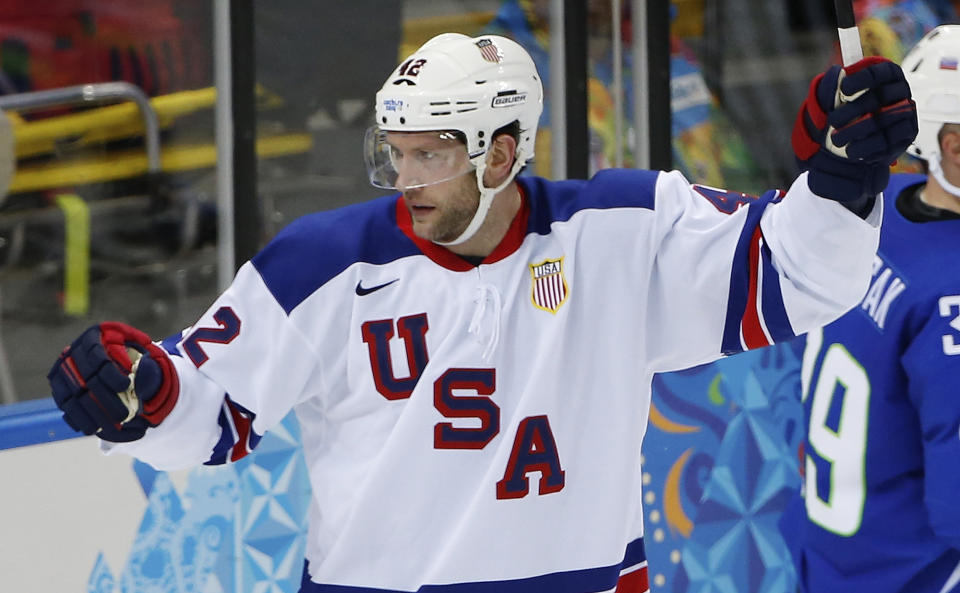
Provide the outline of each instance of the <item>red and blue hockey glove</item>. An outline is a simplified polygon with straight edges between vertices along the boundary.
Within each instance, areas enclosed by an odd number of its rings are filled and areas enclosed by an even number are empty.
[[[106,322],[89,328],[64,350],[48,374],[54,400],[62,411],[64,419],[72,428],[87,435],[94,434],[107,441],[126,442],[141,438],[148,427],[157,426],[172,410],[179,396],[179,380],[170,358],[141,331],[119,322]]]
[[[807,97],[798,114],[792,134],[792,146],[801,169],[809,172],[808,182],[811,190],[819,196],[847,203],[878,195],[889,181],[889,167],[905,150],[916,137],[918,130],[916,107],[901,68],[888,60],[878,57],[869,57],[845,68],[835,66],[813,79]]]

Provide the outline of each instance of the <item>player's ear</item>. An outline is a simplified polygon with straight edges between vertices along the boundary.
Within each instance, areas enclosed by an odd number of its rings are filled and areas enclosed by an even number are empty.
[[[957,166],[960,166],[960,125],[952,124],[947,124],[942,134],[941,141],[941,150],[943,157],[949,160]]]
[[[516,139],[508,134],[500,134],[493,141],[487,155],[487,168],[484,177],[484,182],[487,187],[496,187],[508,176],[513,166],[516,154],[517,144]]]

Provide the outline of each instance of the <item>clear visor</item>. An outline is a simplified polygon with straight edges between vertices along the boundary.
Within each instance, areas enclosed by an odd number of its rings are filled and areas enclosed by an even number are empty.
[[[376,187],[403,191],[423,187],[450,180],[475,170],[475,165],[469,160],[465,144],[458,138],[456,132],[444,131],[416,132],[387,132],[374,125],[367,130],[364,144],[365,164],[370,181]]]

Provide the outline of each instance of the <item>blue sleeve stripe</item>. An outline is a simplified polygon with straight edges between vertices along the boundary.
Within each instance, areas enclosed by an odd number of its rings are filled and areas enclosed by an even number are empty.
[[[759,227],[760,220],[766,207],[776,198],[777,192],[768,192],[757,200],[749,204],[745,222],[736,247],[732,263],[728,303],[721,345],[721,352],[727,355],[745,351],[741,338],[741,325],[748,303],[752,271],[750,265],[750,251],[755,233]]]
[[[224,403],[221,408],[217,423],[221,426],[221,436],[214,448],[209,459],[203,464],[207,465],[222,465],[227,463],[229,454],[236,439],[236,435],[232,428]]]
[[[625,569],[644,563],[647,559],[645,552],[645,547],[643,538],[638,538],[627,545],[624,561],[621,566]]]
[[[415,593],[585,593],[617,589],[617,593],[645,593],[648,589],[646,559],[643,538],[632,541],[627,547],[624,560],[617,564],[598,568],[561,572],[520,579],[437,585],[425,585],[418,588]],[[308,575],[309,566],[305,564],[300,593],[413,593],[399,590],[313,583]]]
[[[780,277],[772,264],[772,255],[767,245],[764,241],[761,246],[762,282],[761,306],[762,312],[762,318],[768,333],[774,343],[786,341],[797,337],[787,315],[780,286]]]
[[[182,337],[183,331],[171,335],[162,340],[161,346],[169,355],[176,356],[181,356],[181,354],[177,348],[177,344],[179,343],[183,336]]]

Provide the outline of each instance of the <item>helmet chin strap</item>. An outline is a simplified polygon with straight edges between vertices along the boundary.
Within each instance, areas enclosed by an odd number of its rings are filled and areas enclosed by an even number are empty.
[[[476,168],[476,177],[480,195],[478,206],[476,212],[468,225],[458,237],[449,242],[433,241],[439,245],[448,246],[453,246],[461,244],[472,238],[482,225],[497,193],[504,189],[513,179],[525,161],[516,158],[510,173],[502,183],[494,188],[486,188],[483,179],[486,166],[486,158],[484,157]]]
[[[939,152],[936,152],[927,159],[929,173],[933,176],[944,190],[956,197],[960,199],[960,188],[950,183],[946,178],[940,164],[940,156]]]

